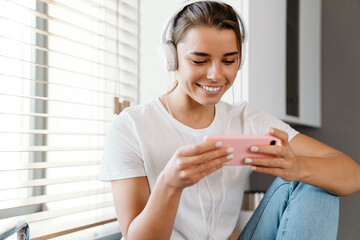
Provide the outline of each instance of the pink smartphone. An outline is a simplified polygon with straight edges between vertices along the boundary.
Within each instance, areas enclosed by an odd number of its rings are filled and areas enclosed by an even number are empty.
[[[205,141],[210,140],[215,140],[222,141],[224,146],[230,146],[234,148],[234,158],[226,163],[225,165],[244,165],[244,159],[247,157],[262,157],[271,158],[272,155],[256,153],[250,151],[250,146],[271,145],[280,145],[280,141],[278,138],[268,135],[209,135],[204,138]]]

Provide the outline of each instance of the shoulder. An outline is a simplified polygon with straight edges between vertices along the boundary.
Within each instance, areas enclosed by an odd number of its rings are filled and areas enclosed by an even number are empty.
[[[132,122],[133,123],[140,120],[145,120],[157,113],[156,106],[156,100],[152,100],[146,103],[125,108],[119,115],[115,117],[112,123],[112,125],[120,124],[120,123],[124,122],[128,123]]]
[[[225,116],[228,118],[235,119],[233,118],[239,119],[239,121],[242,126],[244,134],[267,134],[267,130],[270,126],[285,131],[289,134],[289,139],[295,136],[298,132],[289,125],[278,118],[268,113],[245,101],[239,101],[232,105],[225,102],[219,102],[219,110],[223,116]]]
[[[153,101],[150,101],[144,104],[137,105],[125,108],[124,110],[111,121],[107,128],[107,137],[109,138],[122,136],[137,135],[136,133],[138,130],[139,126],[145,125],[149,124],[149,122],[156,111],[155,109],[156,107]]]
[[[124,109],[119,115],[120,118],[124,118],[139,117],[145,116],[150,114],[154,112],[156,108],[157,102],[156,104],[156,99],[155,99],[142,104],[141,104],[129,107]]]

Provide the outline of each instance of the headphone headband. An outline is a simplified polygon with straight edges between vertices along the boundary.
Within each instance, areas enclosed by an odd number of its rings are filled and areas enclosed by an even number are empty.
[[[201,2],[212,2],[225,3],[222,1],[218,1],[194,0],[190,0],[182,3],[176,12],[171,15],[171,16],[164,26],[163,31],[161,36],[161,40],[166,57],[167,61],[167,71],[177,71],[177,56],[176,47],[173,41],[167,39],[167,35],[169,31],[170,25],[172,25],[177,15],[186,7],[194,3]],[[246,28],[243,20],[239,12],[235,8],[231,7],[237,16],[238,21],[240,30],[241,40],[242,46],[241,51],[242,55],[241,58],[241,62],[239,65],[239,70],[242,66],[245,58],[245,45],[247,41],[247,36],[248,36]]]

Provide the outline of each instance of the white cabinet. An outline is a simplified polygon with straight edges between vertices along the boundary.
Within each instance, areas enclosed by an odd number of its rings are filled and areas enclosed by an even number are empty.
[[[294,17],[298,19],[298,31],[297,42],[289,44],[289,29],[287,32],[287,0],[242,0],[241,12],[248,27],[249,37],[247,47],[247,60],[241,72],[241,97],[261,109],[287,122],[316,127],[321,127],[321,4],[321,0],[299,0],[298,11],[299,15]],[[291,59],[295,60],[296,68],[289,69],[288,63]],[[299,108],[292,112],[291,101],[296,97],[295,105]],[[298,49],[298,55],[292,53]],[[287,72],[292,74],[287,79]],[[298,1],[292,0],[291,4]],[[291,90],[287,89],[287,85]]]

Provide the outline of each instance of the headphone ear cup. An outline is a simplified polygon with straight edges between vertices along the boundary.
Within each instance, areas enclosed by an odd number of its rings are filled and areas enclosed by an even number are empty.
[[[246,55],[246,45],[243,41],[242,44],[241,53],[241,57],[239,67],[238,69],[240,70],[242,67],[245,61]]]
[[[163,44],[163,48],[165,55],[167,63],[167,71],[176,71],[178,66],[177,61],[177,51],[175,45],[172,41],[167,41],[167,43],[165,44]]]

